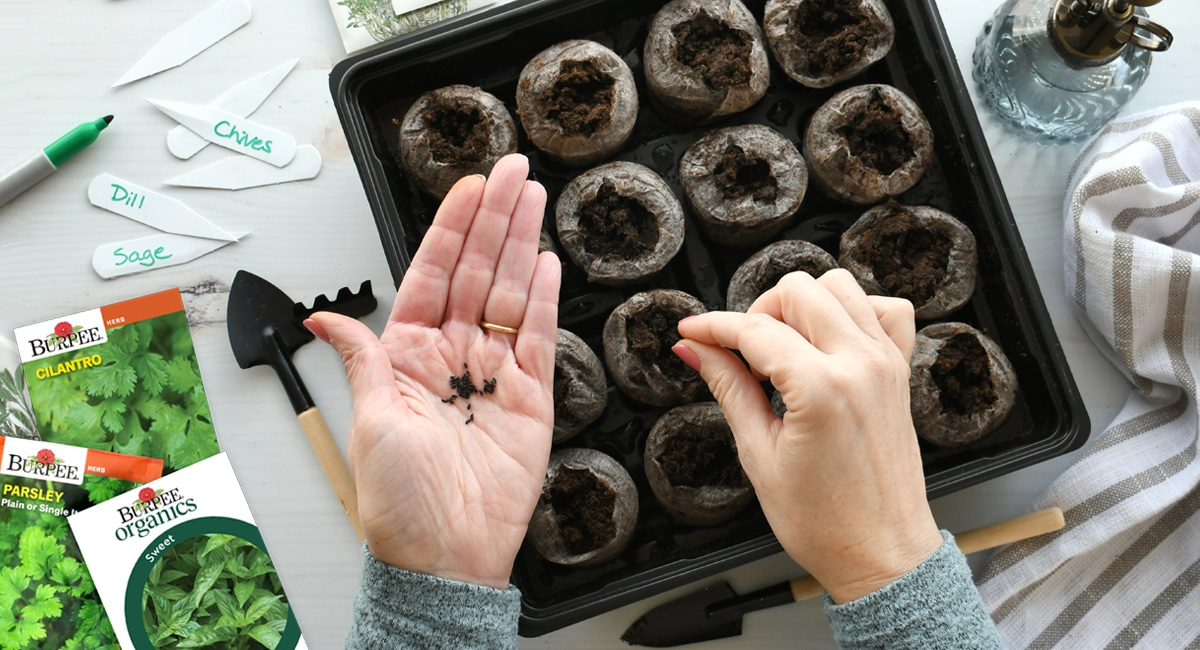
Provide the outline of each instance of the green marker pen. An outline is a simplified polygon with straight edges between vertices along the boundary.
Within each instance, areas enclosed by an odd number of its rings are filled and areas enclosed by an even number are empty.
[[[31,157],[0,173],[0,206],[4,205],[57,170],[61,165],[95,141],[99,135],[113,120],[113,116],[109,116],[81,125]]]

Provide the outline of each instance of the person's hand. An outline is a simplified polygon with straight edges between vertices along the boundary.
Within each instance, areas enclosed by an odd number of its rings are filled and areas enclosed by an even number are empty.
[[[380,339],[356,320],[328,313],[314,314],[306,325],[342,355],[353,393],[354,411],[348,454],[358,491],[360,517],[370,550],[382,562],[408,570],[504,589],[542,487],[551,444],[554,409],[552,399],[560,265],[553,253],[538,254],[538,241],[547,195],[541,184],[526,181],[529,162],[518,154],[499,161],[486,184],[482,177],[462,178],[447,195],[403,279],[387,326]],[[468,369],[474,385],[482,390],[485,380],[496,379],[495,392],[445,403],[454,392],[448,380]],[[481,329],[480,320],[521,330],[517,335]]]
[[[674,349],[683,360],[699,370],[725,412],[736,440],[739,458],[756,491],[766,517],[785,551],[824,586],[836,603],[844,603],[875,591],[907,573],[935,552],[944,543],[928,507],[918,445],[909,410],[909,364],[915,340],[913,306],[906,300],[866,296],[848,271],[834,269],[816,280],[804,273],[789,274],[756,301],[748,313],[714,312],[686,319],[677,327],[684,338]],[[768,378],[782,395],[787,411],[782,420],[772,412],[767,398],[752,372]],[[740,350],[750,368],[728,351]]]

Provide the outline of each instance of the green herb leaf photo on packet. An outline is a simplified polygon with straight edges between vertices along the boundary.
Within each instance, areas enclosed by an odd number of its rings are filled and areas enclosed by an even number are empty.
[[[177,648],[217,648],[233,650],[275,650],[287,625],[288,605],[278,576],[268,556],[250,542],[231,535],[211,534],[190,539],[172,547],[152,569],[142,595],[143,622],[151,641],[158,650],[173,650]]]

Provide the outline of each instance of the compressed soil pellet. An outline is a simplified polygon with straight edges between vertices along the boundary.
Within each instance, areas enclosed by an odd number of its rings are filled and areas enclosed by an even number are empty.
[[[801,205],[808,186],[808,170],[797,147],[773,129],[762,125],[744,125],[717,130],[705,136],[686,151],[680,163],[680,181],[702,229],[710,238],[723,244],[749,246],[762,243],[786,227]]]
[[[516,100],[523,127],[533,144],[555,161],[572,166],[586,166],[608,159],[625,145],[634,130],[639,106],[636,85],[630,67],[613,51],[593,41],[571,40],[553,46],[538,54],[523,70],[519,78]]]
[[[578,176],[565,187],[555,207],[557,230],[560,242],[574,263],[586,272],[589,281],[606,285],[619,286],[642,282],[658,272],[681,250],[684,236],[684,218],[682,206],[666,183],[649,168],[629,162],[612,162],[590,170]]]
[[[837,94],[816,111],[805,134],[802,152],[811,169],[810,181],[835,200],[861,205],[871,205],[906,192],[919,182],[932,160],[933,154],[932,130],[920,108],[902,92],[892,86],[875,84],[854,87]]]
[[[916,317],[920,319],[940,318],[957,310],[969,301],[974,291],[977,274],[977,254],[975,237],[965,225],[950,215],[929,206],[905,206],[891,202],[869,210],[844,233],[841,240],[840,265],[852,273],[867,293],[904,298],[913,303]]]
[[[560,443],[576,435],[603,413],[607,403],[607,385],[603,367],[598,357],[586,343],[575,334],[560,328],[557,333],[553,390],[553,396],[555,412],[553,442]]]
[[[776,60],[787,75],[805,86],[815,88],[825,88],[854,77],[885,56],[894,44],[895,29],[891,16],[882,0],[769,0],[765,10],[764,25],[765,37]]]
[[[592,449],[572,448],[555,451],[551,454],[541,496],[530,521],[527,538],[539,555],[549,561],[560,565],[583,567],[599,565],[619,555],[629,543],[637,523],[638,511],[638,491],[628,471],[608,455]]]
[[[729,311],[746,312],[758,297],[772,288],[787,274],[799,271],[806,272],[815,278],[838,266],[837,261],[826,251],[812,243],[800,240],[783,240],[769,245],[754,254],[736,270],[731,278],[727,293],[726,306]]]
[[[770,67],[762,33],[754,17],[739,0],[674,0],[662,8],[652,20],[644,47],[644,59],[647,87],[656,103],[672,117],[687,123],[703,123],[744,111],[759,101],[765,94],[770,82]]]
[[[462,85],[452,85],[423,94],[405,114],[400,129],[400,162],[407,175],[421,190],[437,198],[443,198],[457,181],[465,176],[477,174],[489,175],[499,158],[517,152],[517,134],[515,125],[505,106],[494,96],[478,88]]]
[[[670,410],[657,420],[648,437],[644,453],[644,467],[649,484],[656,497],[673,519],[682,524],[696,526],[715,526],[736,517],[754,500],[754,491],[739,462],[735,440],[720,406],[715,401],[684,405]]]
[[[1015,373],[1008,358],[993,340],[977,330],[963,323],[938,323],[919,330],[911,363],[910,400],[914,426],[919,437],[940,447],[961,447],[974,443],[1000,427],[1008,418],[1015,405],[1018,387]]]
[[[677,290],[658,289],[636,294],[615,309],[604,324],[603,339],[606,362],[616,384],[624,393],[641,402],[655,406],[675,406],[694,401],[706,387],[703,378],[675,355],[671,349],[681,338],[677,330],[678,322],[684,318],[706,312],[704,305],[694,297]]]

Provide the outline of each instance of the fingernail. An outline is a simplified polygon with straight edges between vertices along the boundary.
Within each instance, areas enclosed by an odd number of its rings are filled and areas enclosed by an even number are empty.
[[[479,178],[485,182],[486,182],[487,178],[484,174],[474,174],[473,176]]]
[[[321,325],[312,319],[307,319],[302,324],[312,333],[326,343],[330,343],[330,337]]]
[[[684,343],[681,342],[672,347],[672,351],[687,365],[694,370],[700,372],[701,361],[694,351],[687,347]]]

